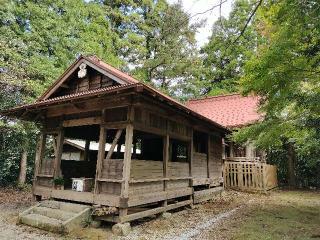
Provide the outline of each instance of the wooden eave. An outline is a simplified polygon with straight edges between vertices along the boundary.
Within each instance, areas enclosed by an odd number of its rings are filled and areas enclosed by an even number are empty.
[[[223,133],[229,133],[230,130],[196,112],[195,112],[184,105],[160,92],[142,83],[138,83],[136,84],[128,84],[110,87],[101,89],[93,90],[88,91],[54,98],[41,101],[31,104],[21,106],[10,109],[0,112],[1,115],[7,116],[13,118],[17,118],[31,121],[35,121],[34,117],[46,109],[53,106],[58,106],[64,104],[73,103],[81,101],[88,99],[121,93],[125,91],[132,91],[136,93],[146,94],[162,102],[171,107],[176,109],[189,116],[205,122],[207,127],[212,126],[216,130]]]

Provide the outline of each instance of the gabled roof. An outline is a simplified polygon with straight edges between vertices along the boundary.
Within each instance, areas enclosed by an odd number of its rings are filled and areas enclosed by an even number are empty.
[[[84,101],[84,100],[104,95],[120,93],[126,91],[135,91],[141,93],[147,94],[185,113],[214,126],[222,132],[229,132],[226,128],[212,120],[202,115],[176,100],[157,90],[141,82],[113,67],[105,63],[96,57],[89,57],[81,56],[76,62],[72,64],[58,80],[34,103],[19,106],[6,110],[0,112],[1,115],[29,120],[25,115],[27,112],[37,112],[48,107],[63,104],[70,102]],[[79,92],[56,97],[50,97],[68,77],[73,72],[78,68],[80,64],[85,61],[86,64],[100,72],[122,83],[119,85],[113,86]]]
[[[255,96],[243,96],[239,94],[232,94],[228,95],[224,95],[209,97],[198,99],[189,100],[186,104],[189,108],[226,127],[231,128],[240,127],[244,126],[249,125],[262,119],[263,115],[260,113],[258,113],[259,97]]]
[[[54,82],[40,97],[39,97],[37,101],[40,101],[48,99],[68,78],[72,73],[76,71],[81,64],[84,63],[99,72],[109,77],[120,84],[129,84],[138,83],[140,82],[127,74],[104,62],[102,60],[95,56],[80,56],[55,82]]]

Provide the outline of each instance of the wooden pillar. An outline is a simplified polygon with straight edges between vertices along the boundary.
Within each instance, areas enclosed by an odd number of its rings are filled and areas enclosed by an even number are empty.
[[[85,143],[84,157],[84,161],[88,161],[89,160],[89,156],[90,144],[90,140],[86,140]]]
[[[193,187],[193,167],[192,169],[193,161],[193,154],[194,156],[193,151],[194,151],[193,148],[194,147],[193,144],[193,130],[191,127],[191,137],[189,145],[188,153],[189,157],[189,178],[190,176],[189,182],[189,186],[192,187]],[[193,194],[190,195],[190,200],[192,200],[192,203],[189,205],[193,205]]]
[[[101,173],[103,162],[105,155],[106,136],[106,128],[102,125],[100,126],[99,145],[98,154],[96,168],[95,186],[94,190],[95,194],[98,194],[99,192],[99,180],[101,176]]]
[[[222,159],[225,160],[226,158],[226,153],[225,150],[226,152],[226,147],[225,138],[222,138]]]
[[[233,145],[234,145],[232,141],[230,141],[229,148],[230,154],[230,158],[233,158],[234,156],[234,150]]]
[[[130,180],[131,156],[132,143],[133,133],[133,128],[132,124],[128,124],[126,128],[125,147],[123,167],[123,180],[121,190],[121,197],[128,198],[129,180]]]
[[[168,134],[164,137],[163,138],[163,177],[166,178],[168,177],[168,171],[169,153],[169,148],[170,142],[169,134]],[[164,191],[166,191],[167,187],[167,182],[168,181],[164,180]],[[165,208],[167,205],[167,200],[168,199],[164,200],[163,205]]]
[[[210,141],[210,134],[208,134],[207,143],[207,178],[210,178],[210,150],[211,146]]]
[[[135,107],[131,106],[128,109],[128,113],[127,118],[129,123],[128,123],[126,127],[125,142],[125,148],[123,164],[122,180],[121,187],[121,198],[128,199],[129,195],[129,187],[131,164],[132,153],[131,152],[133,144],[133,126],[134,112],[134,108]],[[119,210],[119,214],[120,222],[122,222],[122,218],[126,216],[128,211],[128,208],[120,208]]]
[[[193,175],[192,169],[193,161],[193,150],[194,152],[193,147],[193,129],[191,129],[191,137],[189,145],[189,154],[188,152],[189,158],[189,176],[192,177]]]
[[[40,171],[41,163],[41,162],[43,158],[45,145],[46,139],[46,135],[42,132],[37,143],[37,145],[35,157],[34,177],[33,178],[33,191],[37,184],[37,177]],[[40,200],[42,199],[37,199],[40,197],[38,196],[33,195],[34,200]]]
[[[36,181],[37,176],[40,172],[41,164],[42,158],[43,160],[45,146],[46,140],[46,134],[42,133],[41,132],[37,146],[35,160],[34,178],[34,181]]]
[[[61,128],[58,133],[57,138],[57,144],[55,160],[54,167],[54,178],[61,177],[61,160],[63,148],[64,138],[64,130],[65,129]]]

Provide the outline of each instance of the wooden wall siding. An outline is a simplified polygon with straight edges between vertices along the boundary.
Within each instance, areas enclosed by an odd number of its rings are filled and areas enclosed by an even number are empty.
[[[54,171],[54,159],[43,159],[40,166],[39,173],[43,175],[53,175]]]
[[[123,159],[111,159],[107,160],[105,159],[103,160],[102,173],[101,177],[105,179],[122,179],[123,163]]]
[[[189,187],[189,180],[187,179],[181,179],[179,180],[171,180],[167,181],[167,190],[171,190],[181,188],[185,189],[185,188]]]
[[[176,122],[171,120],[169,120],[168,123],[168,129],[169,133],[172,133],[181,135],[189,137],[191,137],[191,132],[192,132],[191,128],[181,123]]]
[[[193,177],[200,177],[204,178],[207,177],[207,154],[203,153],[194,152],[193,154],[192,169],[192,173]]]
[[[168,178],[172,178],[187,177],[189,176],[189,163],[187,162],[168,162]]]
[[[162,178],[163,176],[163,163],[162,161],[142,160],[132,160],[131,163],[131,174],[130,174],[132,179],[151,179]]]
[[[52,178],[44,177],[39,177],[38,175],[37,180],[37,184],[38,186],[49,187],[51,188],[53,185]]]
[[[152,111],[147,109],[143,109],[140,107],[136,107],[135,110],[135,122],[150,129],[158,129],[162,131],[162,132],[166,134],[167,132],[176,136],[191,137],[191,128],[184,124],[185,121],[181,120],[180,122],[171,120],[167,117],[156,113]]]
[[[222,138],[218,136],[210,136],[209,165],[209,172],[210,178],[217,178],[222,177],[223,166],[222,161]]]
[[[121,183],[109,182],[99,182],[100,190],[99,188],[100,192],[100,193],[105,194],[120,195],[121,191]]]
[[[67,82],[63,85],[57,93],[52,96],[54,97],[61,96],[65,95],[70,94],[91,90],[118,85],[120,85],[108,77],[96,72],[88,71],[88,72],[87,76],[83,78],[79,78],[75,75]]]
[[[107,109],[105,117],[105,122],[117,122],[126,121],[127,119],[128,108],[126,107],[121,107],[117,108],[113,108]]]
[[[154,193],[163,191],[163,182],[161,181],[157,181],[159,182],[148,182],[134,183],[130,183],[129,190],[129,196],[132,196],[141,195],[154,192]]]

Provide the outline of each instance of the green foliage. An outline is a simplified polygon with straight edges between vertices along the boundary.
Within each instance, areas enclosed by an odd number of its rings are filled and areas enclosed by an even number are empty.
[[[0,173],[0,186],[15,185],[18,178],[20,162],[21,154],[25,145],[23,144],[27,143],[28,154],[27,177],[27,182],[31,182],[33,175],[34,168],[33,170],[35,156],[36,142],[36,136],[38,133],[35,127],[31,124],[24,123],[24,127],[22,124],[2,123],[0,127]]]
[[[260,10],[258,24],[261,28],[261,34],[265,41],[258,46],[257,53],[246,63],[245,74],[241,80],[242,89],[245,94],[254,93],[261,96],[261,109],[265,114],[265,119],[260,123],[241,130],[235,134],[234,139],[240,141],[247,139],[252,139],[256,141],[257,145],[265,148],[272,147],[278,149],[284,142],[294,142],[298,156],[297,170],[305,177],[313,171],[318,171],[320,164],[320,152],[319,148],[320,138],[320,109],[318,101],[320,97],[320,50],[319,46],[320,40],[320,6],[318,1],[285,0],[280,2],[266,1],[264,7]]]
[[[242,36],[236,41],[244,27],[249,14],[252,10],[256,3],[256,1],[246,0],[239,0],[234,2],[233,7],[228,19],[221,17],[214,23],[211,36],[208,43],[203,47],[201,51],[204,55],[205,77],[203,81],[203,90],[205,94],[214,95],[239,91],[239,86],[238,82],[243,73],[243,68],[244,64],[252,55],[260,37],[254,24],[248,26]]]
[[[63,186],[64,184],[64,179],[61,177],[56,177],[58,178],[54,178],[53,181],[54,185],[59,186]]]

